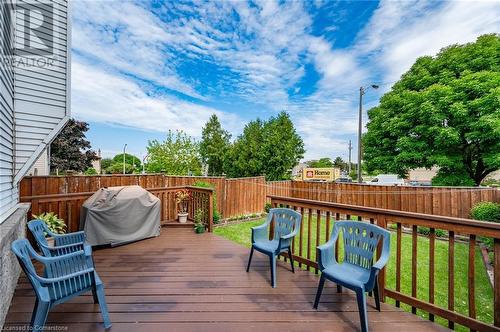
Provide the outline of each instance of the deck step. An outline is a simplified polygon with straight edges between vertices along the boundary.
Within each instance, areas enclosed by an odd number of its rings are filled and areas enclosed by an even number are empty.
[[[180,223],[176,221],[170,221],[168,222],[164,222],[162,223],[162,227],[173,228],[192,228],[194,227],[194,223],[190,221],[189,221],[185,223]]]

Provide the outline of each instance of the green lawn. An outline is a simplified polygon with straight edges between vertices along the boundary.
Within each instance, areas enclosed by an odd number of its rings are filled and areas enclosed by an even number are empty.
[[[476,310],[478,320],[493,324],[493,291],[488,279],[487,274],[478,249],[475,262]],[[468,315],[468,279],[467,275],[468,265],[468,244],[455,242],[455,311]],[[448,270],[448,241],[437,240],[435,246],[435,301],[437,305],[447,308]],[[424,300],[428,299],[429,270],[429,239],[419,235],[417,247],[418,266],[417,277],[417,297]],[[263,220],[254,221],[215,228],[214,233],[250,248],[251,240],[251,227],[262,224]],[[401,291],[406,294],[411,295],[411,254],[412,240],[411,235],[403,234],[402,243]],[[387,287],[395,290],[396,246],[396,237],[394,232],[391,241],[391,258],[387,267]],[[311,219],[311,259],[315,261],[316,251],[316,216]],[[302,256],[306,258],[307,234],[307,215],[303,227],[303,251]],[[326,231],[323,219],[320,235],[320,243],[324,243]],[[295,240],[295,255],[299,254],[298,235]],[[417,314],[427,319],[429,315],[419,310]],[[447,321],[436,317],[436,321],[447,326]],[[411,307],[401,304],[402,308],[407,311],[411,311]],[[468,330],[461,326],[456,326],[457,330]],[[395,303],[392,299],[387,298],[388,303]]]

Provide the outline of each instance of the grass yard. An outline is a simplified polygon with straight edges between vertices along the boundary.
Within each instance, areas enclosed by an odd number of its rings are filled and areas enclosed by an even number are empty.
[[[493,324],[493,291],[478,249],[477,249],[475,264],[475,286],[477,318],[489,324]],[[467,275],[468,267],[468,244],[455,242],[455,311],[468,315],[468,279]],[[442,307],[447,308],[448,270],[448,245],[447,241],[436,240],[435,247],[435,303]],[[417,247],[417,298],[428,300],[429,270],[429,241],[427,237],[419,236]],[[251,227],[262,224],[265,219],[215,228],[214,233],[247,247],[251,246]],[[412,239],[410,234],[403,234],[402,243],[401,291],[411,296],[411,266],[412,260],[411,255]],[[396,249],[396,234],[392,232],[391,243],[391,258],[387,267],[387,288],[395,289]],[[311,259],[315,261],[316,251],[316,216],[311,217]],[[303,225],[303,249],[302,256],[307,258],[307,234],[308,224],[306,215]],[[323,219],[320,234],[320,245],[326,241],[326,231]],[[299,255],[299,240],[297,235],[295,239],[295,249],[294,254]],[[447,327],[447,321],[436,317],[437,322]],[[401,303],[401,308],[410,312],[412,308]],[[417,314],[427,319],[428,314],[419,310]],[[467,331],[465,327],[456,325],[456,330]],[[394,304],[394,300],[387,298],[388,303]]]

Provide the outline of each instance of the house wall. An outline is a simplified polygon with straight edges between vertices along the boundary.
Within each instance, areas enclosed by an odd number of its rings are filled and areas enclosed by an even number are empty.
[[[0,6],[0,222],[6,217],[3,217],[11,211],[17,203],[18,192],[17,187],[13,185],[14,161],[14,73],[13,68],[10,64],[13,53],[13,35],[10,27],[12,23],[11,11],[12,9],[11,4],[2,2]]]
[[[24,51],[16,51],[16,57],[20,62],[15,68],[15,93],[14,97],[15,119],[15,172],[14,183],[18,182],[31,168],[40,155],[67,122],[69,114],[70,64],[70,42],[71,32],[67,0],[51,0],[51,7],[43,7],[32,1],[19,0],[15,3],[20,9],[35,8],[52,17],[52,24],[49,29],[42,31],[38,37],[44,41],[48,42],[52,41],[53,51],[45,56],[37,55],[37,62],[45,65],[34,66],[21,64],[28,63],[33,56],[23,50],[25,36],[23,32],[23,10],[16,10],[16,48]]]

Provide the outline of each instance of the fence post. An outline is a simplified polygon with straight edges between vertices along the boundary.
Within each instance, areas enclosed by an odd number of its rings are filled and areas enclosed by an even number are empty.
[[[500,327],[500,239],[496,238],[494,240],[494,311],[494,324],[496,327]]]
[[[209,193],[209,197],[208,208],[209,206],[208,213],[208,232],[212,232],[213,226],[213,208],[214,210],[213,201],[213,190],[210,190]]]

